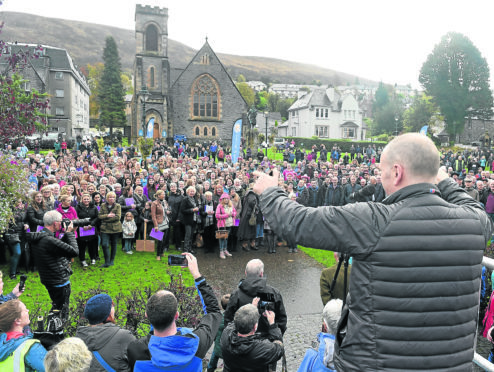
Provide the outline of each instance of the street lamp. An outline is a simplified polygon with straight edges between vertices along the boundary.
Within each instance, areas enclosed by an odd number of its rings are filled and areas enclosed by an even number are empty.
[[[265,141],[266,145],[265,150],[265,155],[267,159],[268,143],[268,130],[267,132],[268,126],[268,120],[269,112],[266,111],[264,114],[265,114]]]
[[[142,102],[143,109],[142,110],[142,125],[143,137],[146,137],[145,123],[146,113],[145,115],[146,107],[146,102],[149,98],[150,94],[145,85],[144,84],[139,92],[139,95]]]

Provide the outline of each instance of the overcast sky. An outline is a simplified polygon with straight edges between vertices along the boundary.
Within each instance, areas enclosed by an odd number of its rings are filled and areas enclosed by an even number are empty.
[[[463,1],[451,0],[306,0],[302,1],[286,0],[253,0],[247,1],[225,0],[148,0],[144,1],[126,0],[87,0],[79,2],[64,0],[3,0],[0,11],[14,11],[102,24],[128,29],[134,29],[135,3],[169,8],[168,37],[198,50],[203,44],[206,36],[215,52],[248,56],[270,57],[312,64],[391,84],[410,84],[419,88],[418,77],[421,66],[443,35],[450,31],[461,32],[469,38],[487,60],[492,74],[494,70],[494,46],[492,27],[494,12],[494,0]]]

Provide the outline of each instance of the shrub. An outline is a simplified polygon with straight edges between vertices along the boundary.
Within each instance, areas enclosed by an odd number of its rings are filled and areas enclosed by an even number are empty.
[[[203,311],[201,302],[195,287],[188,287],[184,285],[183,279],[181,274],[174,274],[170,271],[167,272],[170,277],[170,283],[155,283],[151,285],[132,289],[127,293],[112,297],[115,308],[115,323],[122,328],[129,330],[135,337],[142,337],[148,334],[150,329],[149,322],[145,315],[145,310],[148,298],[159,290],[168,290],[176,295],[178,303],[178,309],[180,316],[177,320],[177,326],[195,328],[203,315]],[[99,287],[90,289],[76,294],[72,294],[70,305],[69,317],[64,326],[65,336],[70,337],[75,336],[78,327],[88,325],[87,320],[83,316],[86,303],[93,296],[97,294],[106,292]],[[37,317],[41,315],[46,319],[48,314],[42,310],[41,303],[36,303],[37,306],[30,310],[31,324],[35,324]]]

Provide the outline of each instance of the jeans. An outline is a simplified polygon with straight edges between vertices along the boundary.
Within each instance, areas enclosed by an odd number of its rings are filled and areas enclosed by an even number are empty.
[[[157,241],[157,256],[162,256],[165,249],[165,247],[168,251],[167,237],[168,239],[169,232],[169,228],[162,231],[164,235],[163,234],[163,238],[161,241]]]
[[[11,275],[15,275],[17,271],[17,267],[20,259],[21,253],[21,247],[20,243],[16,243],[10,246],[11,251],[10,266],[10,273]]]
[[[50,298],[52,302],[52,310],[60,310],[62,315],[62,319],[64,320],[68,319],[69,305],[71,290],[71,285],[70,283],[62,287],[46,287],[49,294]]]
[[[185,225],[185,229],[184,248],[187,253],[188,252],[192,249],[192,244],[193,232],[195,228],[195,223],[191,225]]]
[[[263,236],[263,234],[264,224],[257,224],[256,227],[256,238],[262,238]]]
[[[126,239],[123,239],[124,246],[123,247],[124,252],[128,252],[132,250],[132,246],[133,240],[132,238],[128,239],[129,238],[124,238]]]
[[[116,256],[118,239],[120,235],[120,233],[102,233],[101,235],[102,247],[104,255],[105,260],[105,264],[113,264],[115,256]],[[111,252],[109,252],[109,246],[111,243]]]
[[[227,250],[228,244],[228,238],[224,239],[218,239],[219,243],[220,252],[223,252]],[[230,234],[231,227],[224,227],[226,228],[222,228],[222,230],[225,230],[229,232],[229,236]]]

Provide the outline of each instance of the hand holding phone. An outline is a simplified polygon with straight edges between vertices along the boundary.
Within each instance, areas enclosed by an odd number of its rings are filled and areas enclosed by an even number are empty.
[[[21,275],[20,280],[19,287],[19,291],[22,292],[24,291],[25,283],[27,279],[27,276],[25,275]]]
[[[185,255],[169,255],[168,258],[168,265],[173,266],[188,266],[188,262],[187,259]]]

